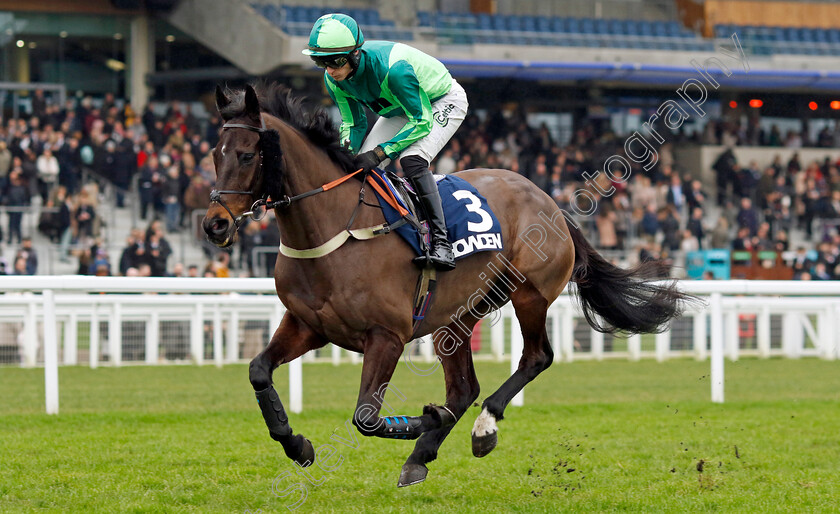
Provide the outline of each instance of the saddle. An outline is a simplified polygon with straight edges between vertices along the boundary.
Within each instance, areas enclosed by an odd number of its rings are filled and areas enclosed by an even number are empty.
[[[421,249],[425,252],[430,244],[428,226],[421,207],[419,197],[407,180],[390,171],[383,171],[381,175],[389,181],[393,192],[398,201],[409,213],[403,216],[407,223],[414,227],[422,236]]]
[[[401,177],[390,171],[383,171],[382,175],[390,181],[390,184],[393,188],[396,195],[401,202],[410,212],[416,219],[419,219],[418,214],[422,210],[418,208],[419,206],[419,198],[416,193],[405,178]]]

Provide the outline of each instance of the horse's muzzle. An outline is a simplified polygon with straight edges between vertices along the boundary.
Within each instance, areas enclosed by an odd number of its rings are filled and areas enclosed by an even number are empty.
[[[233,223],[224,217],[212,217],[214,218],[205,217],[202,224],[204,230],[207,235],[209,241],[216,246],[224,248],[230,246],[234,241],[235,232]]]

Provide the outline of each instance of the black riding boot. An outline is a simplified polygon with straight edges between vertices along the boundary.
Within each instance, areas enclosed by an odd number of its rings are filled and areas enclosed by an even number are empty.
[[[439,271],[448,271],[454,269],[456,265],[451,244],[448,239],[444,215],[439,190],[431,172],[426,168],[425,173],[418,174],[410,178],[417,192],[424,210],[430,227],[432,248],[431,247],[430,259],[435,269]]]

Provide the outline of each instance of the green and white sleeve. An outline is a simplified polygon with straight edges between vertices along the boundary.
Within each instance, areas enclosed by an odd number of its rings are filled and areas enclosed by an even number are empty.
[[[412,66],[404,60],[396,63],[392,66],[386,79],[382,84],[383,92],[395,100],[405,113],[408,121],[394,137],[381,145],[389,158],[394,158],[410,145],[428,135],[431,131],[433,119],[430,100],[424,90],[420,87],[418,79]]]
[[[335,104],[338,108],[342,119],[339,129],[340,133],[340,141],[343,145],[345,141],[349,141],[349,149],[353,152],[357,152],[361,145],[367,130],[368,123],[364,108],[359,102],[347,94],[339,88],[325,75],[325,83],[329,94]]]

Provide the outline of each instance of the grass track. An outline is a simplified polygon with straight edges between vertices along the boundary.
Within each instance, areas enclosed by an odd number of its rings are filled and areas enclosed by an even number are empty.
[[[340,453],[328,462],[341,465],[330,473],[314,467],[310,473],[317,486],[309,485],[268,436],[247,381],[247,366],[203,367],[61,368],[61,416],[43,416],[43,371],[0,368],[0,511],[93,512],[282,512],[299,497],[294,484],[306,484],[307,495],[298,512],[585,512],[621,510],[655,512],[839,512],[840,498],[840,363],[815,360],[743,360],[726,365],[726,405],[711,405],[707,363],[676,359],[667,363],[610,361],[554,365],[525,390],[525,407],[507,409],[508,417],[500,423],[500,447],[480,461],[471,456],[469,430],[480,409],[473,407],[443,445],[425,483],[397,490],[398,474],[413,442],[358,438],[356,450],[331,441]],[[361,366],[304,365],[304,413],[291,416],[294,429],[310,438],[317,447],[329,442],[332,433],[351,438],[345,427],[355,403]],[[408,399],[387,398],[397,414],[417,414],[424,403],[443,400],[442,374],[418,378],[401,363],[392,382]],[[477,363],[485,398],[508,376],[509,364]],[[286,371],[276,372],[278,391],[285,391]],[[281,499],[272,493],[273,482],[278,492],[290,487],[293,493]]]

